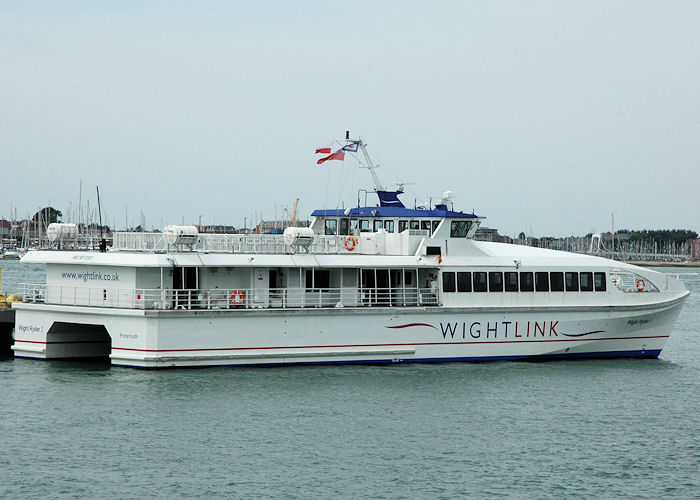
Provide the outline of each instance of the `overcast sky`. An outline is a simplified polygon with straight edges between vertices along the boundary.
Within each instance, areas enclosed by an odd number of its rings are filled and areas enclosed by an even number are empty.
[[[142,210],[148,227],[171,223],[241,224],[257,213],[270,220],[300,197],[300,216],[308,216],[313,209],[356,205],[358,188],[372,188],[371,178],[351,160],[316,166],[314,150],[349,131],[365,140],[384,184],[409,181],[403,200],[410,207],[451,189],[456,208],[488,217],[484,224],[505,234],[568,235],[610,230],[614,213],[615,228],[700,228],[700,1],[457,1],[395,2],[365,1],[77,2],[0,1],[0,216],[8,217],[12,206],[23,218],[50,202],[65,213],[77,207],[81,179],[84,197],[95,207],[95,185],[99,185],[106,223],[137,225]]]

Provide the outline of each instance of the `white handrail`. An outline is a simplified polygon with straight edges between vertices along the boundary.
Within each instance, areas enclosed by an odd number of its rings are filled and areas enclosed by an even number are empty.
[[[375,288],[369,289],[347,288],[313,288],[243,289],[138,289],[102,288],[38,284],[34,283],[21,283],[24,302],[113,308],[190,310],[195,309],[220,310],[237,309],[277,309],[359,307],[389,307],[434,306],[439,305],[439,298],[435,290],[428,288]]]

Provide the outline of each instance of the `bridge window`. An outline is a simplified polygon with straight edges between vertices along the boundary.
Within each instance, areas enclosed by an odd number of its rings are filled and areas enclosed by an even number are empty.
[[[400,233],[408,229],[408,221],[406,220],[400,220],[398,224],[398,232]]]
[[[350,234],[354,234],[354,233],[358,226],[358,220],[356,219],[351,219],[350,222]]]
[[[410,223],[410,229],[413,230],[419,230],[420,228],[420,223],[419,221],[411,220]]]
[[[431,231],[431,222],[429,221],[421,221],[421,229],[424,230]]]
[[[443,280],[443,292],[456,292],[455,273],[453,272],[443,272],[442,276]]]
[[[547,272],[535,272],[535,290],[539,292],[545,292],[549,291],[549,281]]]
[[[458,292],[471,292],[472,287],[471,286],[471,272],[457,272],[457,288]]]
[[[504,283],[505,287],[505,291],[510,292],[518,292],[518,272],[505,272],[505,279]]]
[[[381,220],[374,220],[373,227],[373,231],[376,232],[383,228],[383,221]]]
[[[580,284],[580,291],[593,291],[593,278],[591,272],[579,272]]]
[[[467,235],[470,228],[470,224],[469,221],[452,221],[451,223],[450,238],[465,238]]]
[[[578,273],[576,272],[565,272],[565,281],[566,291],[579,291],[579,286]]]
[[[392,233],[394,232],[394,221],[392,220],[388,220],[384,221],[384,228],[387,232]]]
[[[550,272],[550,285],[551,291],[564,291],[564,278],[562,272]]]
[[[473,272],[473,288],[474,292],[487,292],[487,272]]]
[[[348,235],[349,233],[349,219],[345,218],[341,218],[340,220],[339,229],[339,234],[342,235]]]
[[[603,272],[598,272],[594,273],[594,279],[595,291],[606,291],[606,284],[605,273]]]
[[[437,229],[439,225],[440,221],[438,220],[434,220],[436,221],[432,221],[432,233],[434,233]]]
[[[526,291],[529,292],[534,291],[534,281],[532,272],[520,272],[520,290],[524,292]]]
[[[367,219],[360,219],[360,232],[370,232],[370,221]]]
[[[500,272],[489,272],[489,290],[492,292],[499,292],[503,291],[503,274]]]
[[[325,222],[325,235],[336,235],[337,233],[337,220],[335,219],[327,219]]]

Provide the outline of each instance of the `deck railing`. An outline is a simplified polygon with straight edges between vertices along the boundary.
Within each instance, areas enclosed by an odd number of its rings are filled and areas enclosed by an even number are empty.
[[[428,288],[366,289],[348,288],[321,288],[317,289],[297,288],[263,289],[211,289],[207,290],[153,289],[111,289],[22,283],[23,302],[128,309],[218,310],[241,309],[288,309],[311,308],[360,307],[390,307],[435,306],[440,304],[435,290]]]
[[[284,243],[283,235],[261,234],[211,234],[201,233],[191,249],[194,251],[216,253],[235,253],[278,254],[293,253],[292,248]],[[114,232],[113,249],[120,251],[165,252],[171,250],[190,249],[186,246],[169,246],[163,233],[142,233]],[[308,249],[309,253],[322,254],[335,254],[347,251],[344,246],[345,236],[316,235],[313,241]],[[297,248],[296,252],[305,252]]]

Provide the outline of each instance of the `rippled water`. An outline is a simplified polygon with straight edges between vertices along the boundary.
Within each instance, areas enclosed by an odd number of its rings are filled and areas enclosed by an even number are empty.
[[[111,367],[105,364],[22,360],[0,360],[0,497],[180,497],[184,496],[318,498],[357,497],[388,498],[520,497],[537,498],[591,497],[698,498],[700,488],[700,274],[694,270],[661,270],[679,274],[692,293],[659,360],[603,360],[524,363],[291,367],[271,368],[219,368],[148,371]]]

